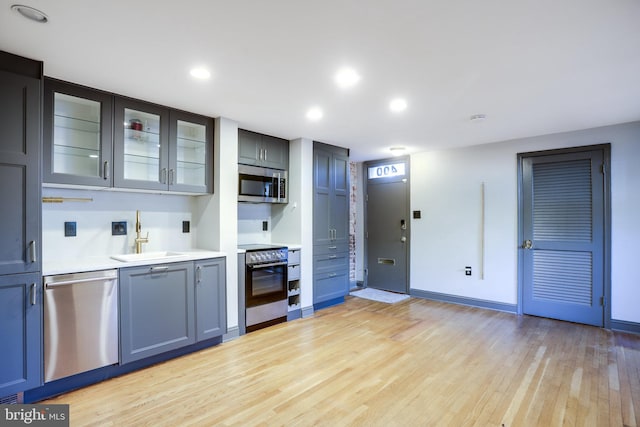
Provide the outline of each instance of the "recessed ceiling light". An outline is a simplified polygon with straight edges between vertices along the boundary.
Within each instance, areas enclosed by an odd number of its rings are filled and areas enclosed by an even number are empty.
[[[391,147],[390,150],[393,156],[399,156],[405,153],[406,147],[402,146],[393,146],[395,147]]]
[[[354,69],[345,67],[339,70],[335,76],[335,80],[337,84],[340,88],[348,88],[354,86],[360,80],[360,76]]]
[[[407,107],[407,103],[405,99],[401,98],[396,98],[391,101],[389,105],[390,110],[394,112],[400,112],[404,111]]]
[[[197,67],[190,70],[190,75],[195,78],[204,80],[210,78],[211,74],[210,73],[206,68],[201,67]]]
[[[45,23],[49,20],[46,14],[39,10],[25,5],[15,4],[11,6],[11,9],[19,13],[26,18],[41,23]]]
[[[323,116],[323,111],[318,107],[312,107],[307,111],[306,116],[309,120],[316,121],[320,120]]]
[[[484,114],[475,114],[471,116],[470,117],[470,121],[473,123],[477,123],[482,122],[486,119],[486,115]]]

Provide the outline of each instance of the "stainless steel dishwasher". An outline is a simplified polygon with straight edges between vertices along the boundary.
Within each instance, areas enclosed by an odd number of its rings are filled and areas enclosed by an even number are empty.
[[[118,277],[117,270],[103,270],[91,272],[49,276],[44,277],[44,380],[47,382],[101,367],[118,363]]]

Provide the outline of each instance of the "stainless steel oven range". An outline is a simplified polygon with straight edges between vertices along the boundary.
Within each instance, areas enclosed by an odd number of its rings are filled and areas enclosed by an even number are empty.
[[[279,323],[286,322],[288,309],[287,296],[287,266],[288,250],[286,246],[259,245],[240,245],[239,248],[246,250],[245,259],[245,299],[246,331],[250,332]]]

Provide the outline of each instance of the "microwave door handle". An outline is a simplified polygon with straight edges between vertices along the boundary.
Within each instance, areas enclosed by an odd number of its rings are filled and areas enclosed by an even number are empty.
[[[281,201],[281,191],[280,178],[281,174],[279,173],[278,172],[277,179],[277,186],[278,194],[277,192],[278,201]]]

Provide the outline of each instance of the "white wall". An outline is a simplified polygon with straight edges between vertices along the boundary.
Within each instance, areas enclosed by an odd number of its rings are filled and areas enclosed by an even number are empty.
[[[274,205],[272,209],[272,241],[277,243],[296,244],[301,244],[301,277],[300,281],[301,293],[301,306],[304,314],[312,312],[313,300],[312,252],[313,246],[312,236],[313,224],[313,172],[313,142],[308,139],[303,138],[290,141],[289,175],[289,202],[285,205]]]
[[[149,242],[142,245],[145,252],[165,250],[188,250],[194,248],[197,229],[192,220],[192,201],[190,196],[129,193],[113,191],[43,188],[43,197],[91,198],[91,202],[42,203],[43,258],[49,261],[65,260],[96,256],[107,256],[134,252],[136,210],[141,210],[142,235],[149,233]],[[111,236],[111,224],[115,221],[127,221],[127,236]],[[64,221],[76,222],[77,232],[76,237],[64,237]],[[191,233],[182,233],[182,221],[191,221]]]
[[[226,261],[227,303],[227,322],[228,328],[238,327],[238,288],[237,233],[238,229],[237,212],[237,143],[238,127],[236,122],[225,118],[219,118],[215,121],[214,144],[214,194],[210,195],[197,197],[194,204],[194,217],[198,230],[196,237],[196,243],[199,248],[225,252],[227,256]]]
[[[636,304],[640,299],[640,287],[636,276],[634,242],[640,240],[640,228],[637,220],[640,209],[640,169],[637,165],[640,154],[640,122],[503,142],[467,148],[419,153],[411,156],[411,210],[422,210],[422,219],[412,219],[411,274],[410,288],[511,304],[517,304],[517,153],[575,146],[611,143],[612,257],[612,319],[640,323],[640,312]],[[484,280],[480,280],[481,256],[480,225],[481,185],[485,183],[485,204],[486,208]],[[470,277],[464,276],[464,266],[472,266],[474,274]]]
[[[237,211],[238,227],[238,244],[272,243],[272,205],[265,203],[258,204],[256,203],[238,203]],[[263,231],[263,221],[267,221],[268,227],[267,231]]]

